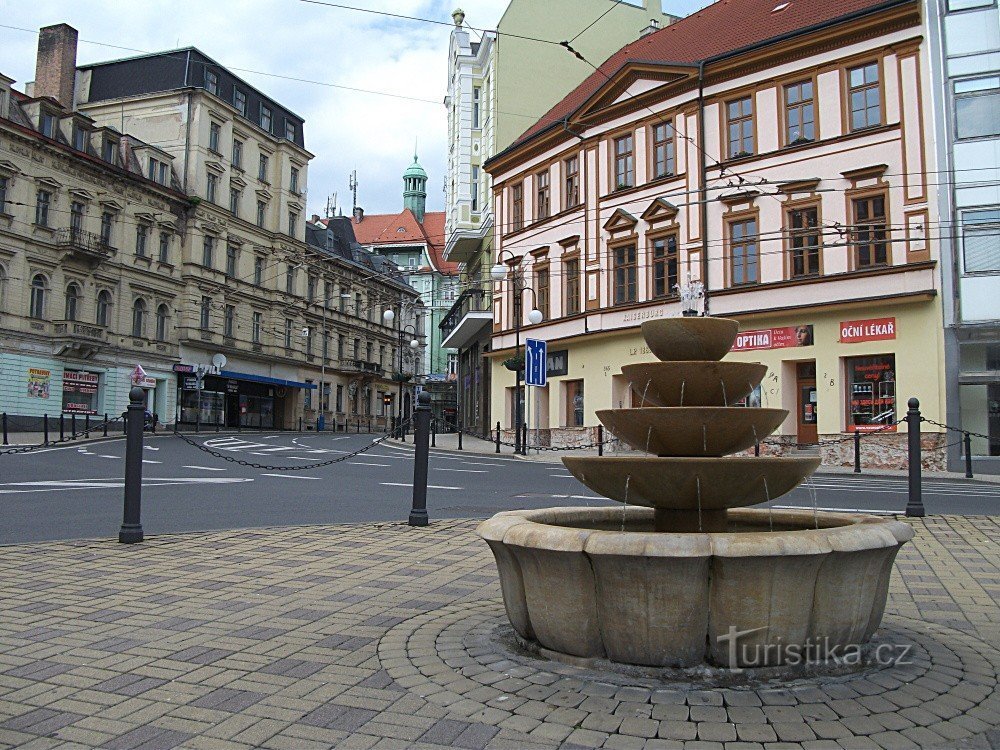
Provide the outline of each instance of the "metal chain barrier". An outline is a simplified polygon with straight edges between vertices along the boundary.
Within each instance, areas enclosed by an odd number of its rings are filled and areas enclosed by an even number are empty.
[[[791,443],[773,439],[767,439],[759,441],[761,445],[771,445],[780,447],[797,448],[811,448],[838,444],[855,440],[855,433],[851,433],[841,437],[822,440],[812,443]],[[876,435],[891,430],[907,420],[904,418],[892,422],[877,429],[859,433],[861,438],[866,438],[872,435]]]
[[[964,435],[966,434],[970,436],[988,440],[990,439],[988,435],[978,433],[960,428],[950,426],[922,416],[921,421],[949,431],[962,433]]]
[[[234,456],[223,454],[193,440],[181,433],[172,433],[185,442],[202,451],[217,458],[245,467],[273,471],[300,471],[314,469],[339,463],[361,455],[369,450],[394,436],[395,432],[386,432],[369,444],[353,452],[326,461],[285,467],[261,464],[240,459]],[[408,428],[412,420],[408,420],[395,428],[398,430]]]
[[[90,428],[59,439],[50,440],[48,443],[43,443],[0,450],[0,456],[15,454],[24,454],[43,449],[47,449],[62,444],[74,441],[81,437],[85,437],[96,430],[101,430],[110,425],[122,421],[122,417],[116,417],[92,426]]]

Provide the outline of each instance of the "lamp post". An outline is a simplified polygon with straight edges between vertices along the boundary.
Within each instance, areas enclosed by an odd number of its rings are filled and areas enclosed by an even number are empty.
[[[521,434],[522,415],[521,403],[520,335],[522,312],[522,295],[524,291],[531,291],[534,304],[528,315],[529,323],[534,324],[542,323],[543,315],[537,308],[537,296],[533,288],[523,285],[523,270],[519,267],[513,270],[513,317],[515,333],[515,380],[514,409],[515,453],[527,453],[522,445]],[[516,256],[509,250],[501,250],[498,255],[497,262],[491,269],[491,278],[498,283],[502,282],[507,276],[507,268],[500,260],[506,252],[513,260]]]
[[[402,417],[403,373],[403,339],[405,331],[411,331],[414,337],[410,342],[410,348],[415,351],[421,345],[417,337],[418,333],[412,324],[398,326],[398,346],[399,362],[397,374],[398,384],[397,413],[397,423],[400,427],[401,433]],[[387,326],[391,326],[395,318],[395,312],[391,309],[386,309],[383,313],[383,320]]]

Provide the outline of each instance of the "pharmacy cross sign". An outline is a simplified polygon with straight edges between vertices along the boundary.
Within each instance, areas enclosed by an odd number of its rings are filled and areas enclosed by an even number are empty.
[[[547,382],[547,344],[544,340],[526,339],[525,384],[531,386],[545,387]]]

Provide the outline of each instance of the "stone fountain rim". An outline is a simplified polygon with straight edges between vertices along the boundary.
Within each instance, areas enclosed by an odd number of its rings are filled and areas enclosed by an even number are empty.
[[[808,528],[762,532],[677,532],[609,531],[566,526],[535,520],[539,517],[564,516],[567,522],[612,522],[622,518],[622,510],[615,508],[556,507],[552,508],[502,512],[479,524],[475,532],[486,541],[510,546],[597,555],[637,557],[736,558],[778,557],[846,553],[898,546],[914,537],[912,526],[894,518],[849,513],[821,512],[816,514],[822,522],[837,524],[813,529],[814,513],[810,510],[744,508],[727,511],[734,520],[766,522],[769,516],[778,524],[801,524]],[[628,508],[629,519],[653,520],[653,508]]]

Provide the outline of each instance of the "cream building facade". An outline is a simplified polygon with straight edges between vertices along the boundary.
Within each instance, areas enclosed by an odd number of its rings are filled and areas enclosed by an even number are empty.
[[[922,104],[929,80],[919,6],[913,2],[878,4],[859,0],[835,9],[813,0],[796,3],[796,15],[744,1],[716,4],[622,49],[519,140],[486,164],[493,179],[498,258],[509,267],[508,278],[494,289],[492,343],[492,409],[510,427],[514,411],[514,375],[501,364],[514,353],[513,289],[516,277],[526,286],[520,334],[549,341],[549,386],[530,396],[544,441],[567,444],[593,440],[597,409],[617,408],[642,399],[619,374],[621,365],[652,359],[638,331],[642,321],[683,314],[682,291],[705,287],[698,313],[737,318],[743,332],[729,357],[768,364],[769,374],[752,401],[789,410],[778,439],[789,446],[819,444],[826,462],[843,462],[852,458],[851,432],[886,432],[865,443],[869,464],[901,465],[905,425],[896,426],[910,397],[918,397],[925,415],[940,421],[944,397],[939,255],[931,230],[936,218],[930,114]],[[526,313],[536,305],[546,320],[529,326]],[[928,448],[942,442],[930,427]],[[940,465],[943,453],[935,451],[928,460]]]

